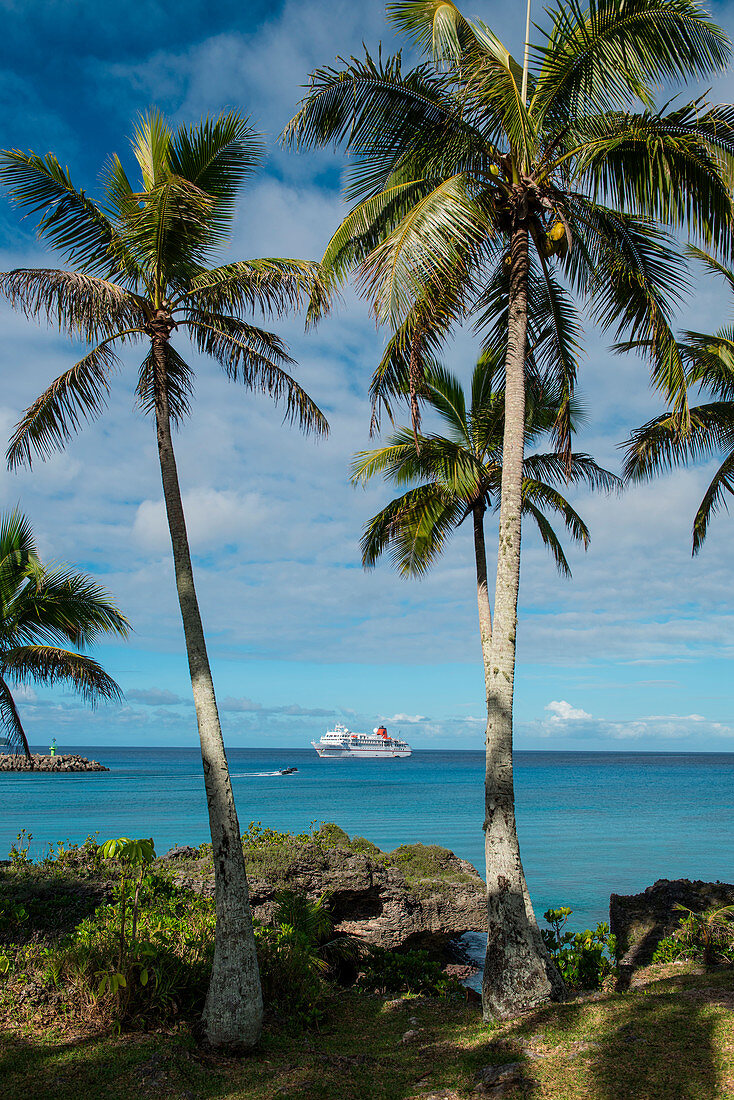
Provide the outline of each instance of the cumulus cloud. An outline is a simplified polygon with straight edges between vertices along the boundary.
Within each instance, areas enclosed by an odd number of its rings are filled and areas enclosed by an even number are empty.
[[[643,742],[653,747],[660,745],[678,747],[686,745],[693,749],[705,745],[719,745],[722,750],[728,750],[734,742],[734,726],[696,713],[686,714],[652,714],[629,720],[598,717],[565,701],[550,701],[544,709],[548,717],[535,722],[525,724],[520,727],[520,734],[525,739],[554,742],[555,747],[566,740],[577,748],[588,747],[597,748],[607,746],[621,748],[626,744],[634,748]]]
[[[383,719],[389,723],[404,723],[409,724],[422,723],[429,720],[427,717],[419,714],[413,715],[398,713],[390,717]]]
[[[587,719],[591,719],[592,715],[579,708],[575,708],[564,700],[559,701],[552,701],[547,704],[545,709],[550,715],[549,722],[560,724],[572,721]]]

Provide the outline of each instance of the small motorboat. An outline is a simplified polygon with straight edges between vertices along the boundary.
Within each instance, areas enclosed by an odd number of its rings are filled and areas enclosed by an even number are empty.
[[[298,771],[297,767],[287,767],[289,768],[280,769],[279,772],[280,775],[288,775],[294,773]]]

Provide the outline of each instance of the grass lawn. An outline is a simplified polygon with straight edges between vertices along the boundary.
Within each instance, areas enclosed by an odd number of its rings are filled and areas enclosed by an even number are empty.
[[[141,1100],[151,1097],[230,1100],[419,1100],[457,1100],[471,1096],[481,1066],[521,1060],[536,1100],[734,1100],[734,969],[705,972],[692,964],[647,968],[625,994],[604,993],[541,1010],[512,1025],[491,1029],[482,1025],[478,1007],[457,1001],[411,998],[397,999],[346,992],[333,999],[321,1029],[293,1036],[269,1029],[257,1054],[242,1060],[227,1060],[199,1051],[185,1030],[154,1034],[84,1035],[58,1027],[15,1028],[8,1017],[0,1041],[0,1095],[3,1100]],[[519,1098],[528,1091],[517,1087],[494,1095]],[[406,1042],[400,1041],[407,1030],[418,1033]]]

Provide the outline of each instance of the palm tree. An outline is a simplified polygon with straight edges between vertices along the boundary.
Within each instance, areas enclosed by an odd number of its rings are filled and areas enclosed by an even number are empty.
[[[504,395],[498,385],[502,378],[499,357],[488,353],[479,360],[473,373],[469,401],[455,375],[434,365],[421,387],[426,402],[442,421],[445,434],[417,435],[409,428],[399,428],[382,448],[356,454],[352,466],[352,483],[365,485],[377,473],[396,486],[410,486],[405,493],[393,500],[367,524],[361,543],[363,566],[371,568],[385,552],[402,576],[422,576],[436,561],[451,534],[472,517],[479,628],[486,692],[491,688],[492,614],[488,588],[485,524],[486,512],[499,510],[504,426]],[[552,451],[523,457],[522,513],[532,520],[562,575],[572,575],[562,545],[546,513],[557,515],[572,539],[587,547],[591,539],[586,524],[559,490],[558,485],[584,483],[593,489],[611,490],[622,483],[583,452],[564,455]],[[564,395],[551,390],[536,378],[527,395],[525,440],[527,446],[552,433]],[[542,944],[537,949],[546,955],[521,867],[523,895],[528,918]],[[580,417],[575,402],[570,402],[570,427],[575,428]],[[547,959],[549,979],[559,991],[561,984]]]
[[[712,400],[704,404],[689,407],[687,419],[682,419],[677,408],[672,408],[635,430],[623,446],[626,452],[624,474],[626,480],[636,482],[644,481],[665,470],[718,456],[720,463],[704,494],[693,521],[692,554],[696,555],[704,543],[711,518],[727,503],[727,494],[734,494],[734,327],[730,324],[711,335],[688,330],[679,346],[679,354],[686,367],[686,385],[709,394]],[[695,248],[689,248],[689,252],[699,258],[712,273],[722,276],[734,293],[734,270],[721,264],[713,257]]]
[[[686,279],[667,229],[690,230],[706,248],[730,248],[732,203],[728,185],[734,151],[734,107],[711,107],[703,100],[658,110],[653,99],[657,86],[722,69],[730,55],[729,41],[694,0],[559,0],[545,10],[547,27],[521,66],[487,25],[466,19],[451,0],[397,0],[387,8],[393,22],[427,58],[405,74],[399,57],[353,59],[313,72],[307,95],[283,136],[300,148],[340,143],[350,155],[345,196],[353,206],[332,238],[322,261],[334,286],[354,272],[378,319],[395,333],[372,382],[376,413],[409,383],[416,431],[422,368],[458,320],[472,314],[490,346],[501,346],[505,361],[505,417],[496,586],[488,707],[485,818],[489,933],[483,992],[485,1017],[504,1017],[548,999],[553,987],[523,897],[523,875],[515,826],[512,772],[513,700],[521,533],[526,363],[536,321],[535,302],[544,301],[551,333],[548,353],[571,396],[577,360],[568,333],[579,297],[586,317],[630,344],[649,347],[654,381],[684,407],[683,369],[668,321]],[[562,404],[555,432],[559,448],[569,447],[568,402]]]
[[[262,1020],[262,1001],[239,827],[196,593],[171,432],[190,412],[193,371],[171,340],[174,331],[184,332],[196,350],[216,359],[230,379],[285,403],[285,417],[305,430],[325,433],[328,426],[322,413],[286,370],[293,362],[280,338],[249,321],[251,313],[279,314],[319,290],[317,265],[291,259],[261,259],[210,266],[214,254],[227,241],[241,187],[263,159],[263,141],[236,112],[172,131],[159,114],[153,112],[138,123],[131,145],[141,178],[133,184],[118,157],[111,158],[101,177],[103,201],[95,203],[53,156],[10,151],[0,157],[0,175],[16,205],[39,217],[38,232],[76,268],[72,270],[16,270],[0,277],[0,290],[29,317],[48,315],[63,331],[94,345],[81,360],[54,381],[24,414],[11,440],[7,459],[11,469],[63,446],[82,421],[102,412],[112,375],[121,364],[112,345],[142,343],[147,347],[138,373],[137,394],[141,409],[155,416],[159,461],[200,739],[213,848],[217,923],[213,967],[204,1013],[204,1034],[210,1045],[248,1049],[258,1041]]]
[[[67,683],[93,706],[99,699],[116,700],[122,696],[119,687],[94,659],[64,647],[64,642],[82,650],[104,634],[128,635],[129,624],[106,591],[85,575],[61,566],[49,567],[41,563],[28,519],[16,510],[0,516],[0,724],[10,745],[24,754],[33,767],[33,760],[28,741],[11,689],[11,685]]]

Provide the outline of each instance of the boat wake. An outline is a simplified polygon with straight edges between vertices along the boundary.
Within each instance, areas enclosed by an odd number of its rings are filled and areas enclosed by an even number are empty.
[[[230,773],[230,778],[261,777],[268,777],[283,776],[284,772],[277,770],[276,771],[272,771],[248,773]]]

